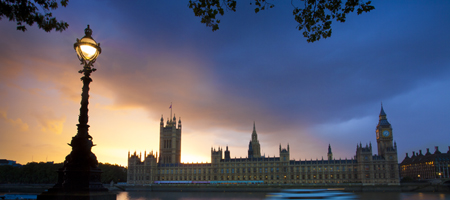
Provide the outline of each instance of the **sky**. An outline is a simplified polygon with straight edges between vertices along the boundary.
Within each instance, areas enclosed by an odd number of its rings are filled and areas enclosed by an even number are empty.
[[[275,2],[275,7],[255,14],[250,0],[238,1],[237,12],[227,12],[221,17],[220,30],[213,32],[187,7],[188,1],[138,1],[128,2],[108,0],[88,1],[79,0],[54,11],[53,16],[68,23],[70,28],[63,32],[45,32],[34,25],[25,32],[17,31],[15,23],[2,18],[0,24],[0,159],[14,160],[20,163],[53,161],[62,163],[72,148],[67,145],[76,134],[81,97],[81,74],[77,73],[82,67],[73,48],[76,38],[83,37],[88,23],[93,31],[92,37],[100,44],[102,51],[94,65],[97,70],[91,76],[89,107],[89,132],[96,146],[92,150],[100,162],[127,166],[127,153],[159,152],[159,124],[161,116],[166,120],[170,117],[170,105],[175,116],[182,121],[182,144],[181,161],[185,163],[210,162],[211,147],[224,149],[228,146],[232,158],[246,157],[254,122],[263,154],[270,157],[279,156],[279,144],[284,148],[289,144],[291,160],[320,159],[326,156],[329,143],[336,159],[354,158],[357,144],[373,144],[373,153],[377,154],[375,130],[382,104],[388,120],[392,124],[394,140],[397,144],[400,163],[408,152],[429,149],[433,154],[435,145],[443,152],[447,152],[450,144],[450,36],[450,1],[424,1],[408,0],[374,1],[375,10],[360,15],[348,14],[346,23],[332,22],[332,37],[309,44],[296,26],[290,1]]]

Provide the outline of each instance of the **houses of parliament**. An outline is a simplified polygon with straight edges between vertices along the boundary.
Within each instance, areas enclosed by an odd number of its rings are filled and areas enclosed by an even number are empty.
[[[381,107],[378,124],[375,132],[377,143],[377,154],[373,154],[372,144],[363,146],[361,143],[356,145],[356,155],[351,159],[334,159],[331,146],[328,146],[327,159],[305,160],[299,160],[291,159],[289,144],[285,147],[279,146],[279,157],[266,157],[261,155],[260,144],[254,123],[249,144],[247,158],[230,158],[230,151],[227,146],[224,152],[222,148],[211,148],[211,163],[181,163],[181,141],[182,127],[181,120],[174,117],[165,123],[161,117],[160,126],[160,146],[159,155],[153,152],[141,154],[128,154],[128,166],[127,183],[140,185],[164,182],[207,182],[212,181],[224,183],[235,183],[256,182],[262,184],[317,184],[340,183],[360,183],[370,185],[374,184],[391,185],[399,185],[399,175],[396,143],[393,140],[392,126],[388,121],[383,107]]]

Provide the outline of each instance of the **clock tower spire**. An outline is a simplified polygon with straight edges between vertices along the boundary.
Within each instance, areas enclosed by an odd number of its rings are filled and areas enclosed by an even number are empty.
[[[387,152],[394,150],[393,139],[392,127],[390,123],[389,123],[387,119],[386,114],[383,108],[383,105],[381,105],[381,109],[379,117],[379,122],[376,128],[377,143],[378,149],[378,155],[381,156],[385,157]]]

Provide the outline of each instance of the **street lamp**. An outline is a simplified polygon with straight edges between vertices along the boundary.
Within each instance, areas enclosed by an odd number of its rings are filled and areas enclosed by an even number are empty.
[[[70,145],[72,149],[71,153],[66,156],[63,167],[58,170],[58,180],[57,184],[45,192],[38,196],[37,200],[58,199],[91,199],[116,200],[116,195],[108,192],[101,182],[101,171],[98,167],[98,162],[96,156],[91,152],[91,148],[95,146],[92,141],[92,137],[88,132],[89,127],[88,122],[88,111],[89,85],[92,80],[89,75],[96,70],[93,65],[101,51],[100,44],[95,41],[92,37],[92,31],[88,25],[85,31],[85,36],[77,40],[74,46],[75,51],[84,68],[78,72],[83,74],[82,81],[83,81],[82,96],[80,111],[77,127],[77,134],[72,139]]]

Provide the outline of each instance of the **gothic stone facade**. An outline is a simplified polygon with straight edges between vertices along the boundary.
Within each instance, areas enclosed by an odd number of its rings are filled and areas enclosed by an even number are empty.
[[[402,178],[407,178],[415,180],[434,179],[450,179],[450,145],[446,153],[440,153],[438,146],[436,146],[433,155],[430,151],[428,147],[425,154],[422,154],[422,150],[419,150],[419,154],[413,151],[411,157],[408,156],[406,152],[406,156],[400,165],[400,173]]]
[[[180,162],[181,152],[181,120],[176,125],[176,118],[167,121],[165,127],[162,117],[160,127],[160,156],[153,152],[136,155],[128,153],[128,167],[127,184],[150,184],[156,181],[262,181],[266,184],[305,184],[352,183],[399,185],[399,175],[396,143],[393,142],[393,134],[391,125],[387,120],[386,115],[382,106],[379,118],[379,122],[376,128],[376,134],[378,150],[378,155],[374,155],[371,144],[364,146],[360,144],[356,146],[356,155],[351,159],[333,159],[331,146],[328,147],[327,160],[291,160],[289,143],[286,148],[279,147],[279,157],[269,157],[261,156],[260,145],[257,136],[256,129],[254,124],[247,158],[230,158],[230,152],[227,146],[225,151],[221,148],[211,148],[211,163],[186,164]]]

